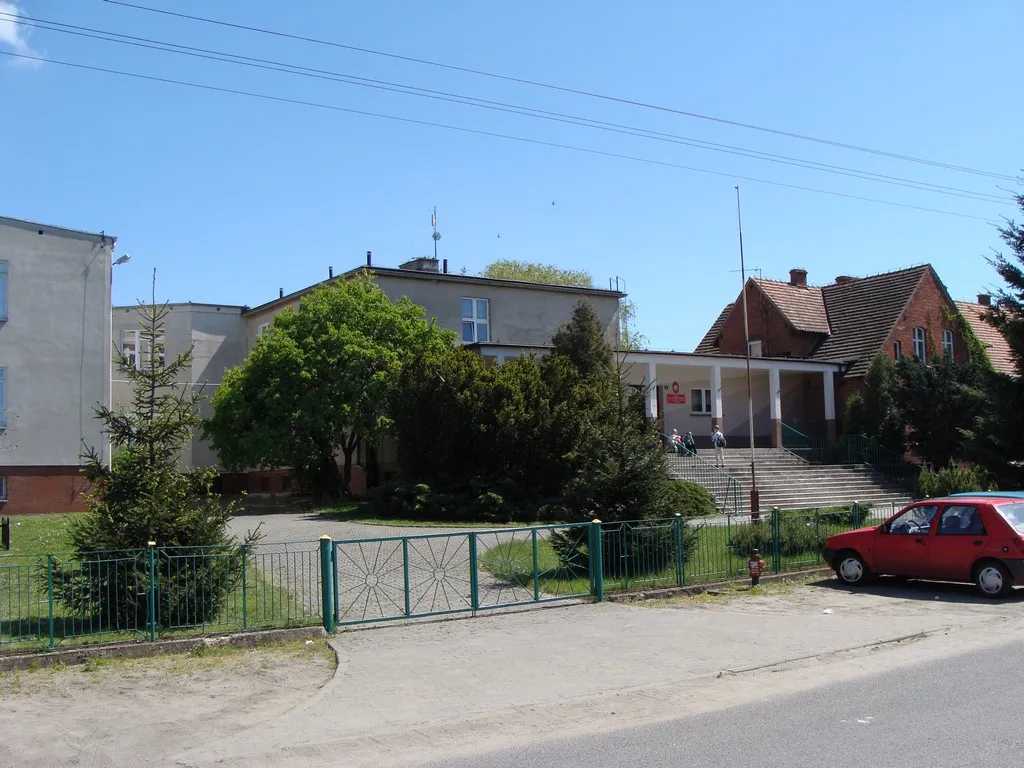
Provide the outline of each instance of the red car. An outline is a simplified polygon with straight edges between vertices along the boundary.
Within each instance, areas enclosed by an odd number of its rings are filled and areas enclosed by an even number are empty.
[[[823,559],[833,567],[840,581],[852,586],[863,584],[872,576],[884,575],[958,582],[973,582],[981,593],[988,597],[1006,596],[1015,584],[1024,585],[1024,499],[990,496],[961,496],[921,501],[908,506],[881,525],[842,533],[829,537],[824,544]]]

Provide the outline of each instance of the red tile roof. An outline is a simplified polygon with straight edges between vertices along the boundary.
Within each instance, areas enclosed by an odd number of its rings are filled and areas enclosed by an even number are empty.
[[[971,328],[978,339],[985,347],[990,361],[994,369],[998,372],[1014,376],[1018,374],[1009,345],[1004,336],[994,327],[982,319],[982,315],[988,309],[983,305],[969,302],[957,301],[956,306]]]
[[[774,304],[796,330],[812,333],[829,335],[831,331],[821,288],[812,286],[796,285],[786,282],[754,278],[753,281]]]
[[[712,354],[718,349],[718,338],[725,323],[735,304],[730,302],[722,311],[716,320],[695,349],[695,353],[700,354]]]

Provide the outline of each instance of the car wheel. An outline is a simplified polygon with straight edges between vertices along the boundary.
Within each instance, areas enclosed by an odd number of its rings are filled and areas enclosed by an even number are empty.
[[[868,580],[869,572],[862,558],[856,553],[852,551],[839,553],[834,562],[834,569],[839,580],[850,586],[858,586],[863,584]]]
[[[992,598],[1002,597],[1009,593],[1011,586],[1011,578],[1005,566],[995,561],[985,561],[975,567],[975,586],[982,595]]]

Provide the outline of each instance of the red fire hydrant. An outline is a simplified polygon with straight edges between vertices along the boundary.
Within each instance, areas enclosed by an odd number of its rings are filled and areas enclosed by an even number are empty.
[[[748,571],[751,581],[751,586],[758,586],[761,574],[766,566],[765,562],[761,557],[758,549],[753,549],[748,562]]]

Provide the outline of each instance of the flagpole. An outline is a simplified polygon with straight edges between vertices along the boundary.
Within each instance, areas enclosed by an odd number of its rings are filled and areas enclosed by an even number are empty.
[[[755,444],[750,345],[747,298],[741,212],[740,189],[737,184],[736,191],[740,262],[740,267],[742,286],[743,317],[746,348],[745,353],[748,402],[748,414],[750,449],[751,488],[750,493],[750,505],[751,521],[759,520],[759,493],[757,487],[755,463]]]

